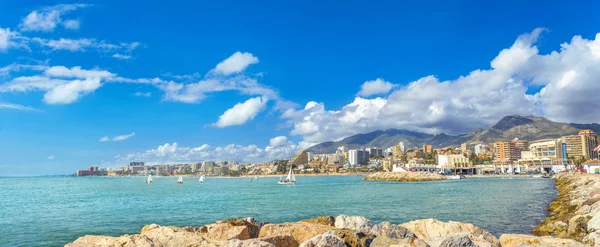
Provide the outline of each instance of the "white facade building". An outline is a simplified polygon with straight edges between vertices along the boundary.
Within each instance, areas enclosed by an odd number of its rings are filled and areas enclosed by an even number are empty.
[[[367,164],[369,159],[369,155],[368,152],[361,150],[349,150],[348,153],[348,158],[349,164],[354,166],[363,164]]]

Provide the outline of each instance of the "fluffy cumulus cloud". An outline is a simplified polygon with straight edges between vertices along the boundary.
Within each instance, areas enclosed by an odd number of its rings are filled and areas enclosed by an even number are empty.
[[[11,32],[10,29],[6,28],[0,28],[0,51],[5,51],[8,49],[9,45]]]
[[[252,119],[260,112],[266,107],[267,98],[263,97],[255,97],[248,100],[242,103],[238,103],[231,108],[227,110],[220,116],[218,121],[214,125],[221,128],[230,126],[241,125]]]
[[[62,16],[74,10],[88,6],[84,4],[59,4],[32,11],[25,17],[24,17],[19,26],[22,31],[38,31],[49,32],[54,30],[57,26],[61,25],[67,29],[79,29],[80,24],[79,20],[73,19],[64,19]]]
[[[120,135],[112,137],[106,136],[102,137],[99,141],[100,142],[108,142],[112,141],[114,142],[118,141],[122,141],[130,138],[134,136],[135,136],[135,132],[133,132],[129,134]]]
[[[395,85],[380,78],[378,78],[375,80],[367,81],[362,84],[361,89],[357,94],[359,96],[368,97],[374,95],[386,94],[392,90],[396,85]]]
[[[249,145],[245,146],[233,144],[220,147],[213,147],[206,144],[195,147],[182,147],[175,143],[166,143],[154,149],[150,149],[142,152],[131,153],[117,156],[117,162],[124,164],[136,160],[142,160],[149,164],[186,163],[188,163],[213,160],[211,161],[236,161],[244,163],[262,162],[277,159],[293,157],[298,151],[299,147],[292,142],[287,142],[286,145],[272,146],[271,145],[261,148],[255,145]]]
[[[302,109],[289,109],[281,115],[292,127],[291,134],[302,136],[307,143],[315,143],[332,140],[337,140],[350,135],[379,129],[398,128],[435,133],[444,132],[453,134],[469,132],[478,127],[488,127],[504,116],[516,114],[544,116],[556,121],[589,123],[600,121],[596,111],[600,106],[597,96],[600,91],[600,72],[596,68],[600,67],[600,33],[591,41],[576,35],[570,42],[561,45],[561,50],[541,55],[534,44],[544,29],[537,29],[530,33],[519,36],[512,46],[501,51],[491,62],[491,68],[475,70],[466,75],[453,80],[441,81],[434,76],[426,76],[394,90],[385,98],[368,99],[357,97],[354,101],[338,110],[326,110],[324,103],[310,102]],[[530,86],[543,87],[538,93],[528,95],[527,91]],[[368,85],[386,84],[382,82],[372,82]],[[358,95],[372,95],[373,91],[364,93]]]
[[[97,89],[102,86],[101,81],[116,75],[104,70],[87,70],[77,66],[70,68],[62,66],[54,66],[50,67],[44,66],[27,66],[26,68],[37,70],[43,69],[43,74],[30,76],[23,76],[14,78],[8,82],[0,84],[0,93],[15,92],[42,91],[46,92],[43,99],[46,104],[69,104],[78,100],[83,96],[93,92]],[[4,67],[8,70],[25,68],[22,66],[15,65],[11,67]]]
[[[252,54],[247,52],[242,53],[238,51],[226,59],[221,62],[217,64],[213,71],[216,73],[227,75],[238,73],[246,69],[249,65],[258,63],[259,59]]]

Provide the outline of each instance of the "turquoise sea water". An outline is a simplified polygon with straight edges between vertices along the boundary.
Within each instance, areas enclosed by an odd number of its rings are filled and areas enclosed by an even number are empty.
[[[399,183],[375,181],[362,181],[360,176],[341,176],[337,177],[298,177],[298,184],[294,186],[277,185],[278,178],[262,178],[251,183],[248,178],[207,178],[204,184],[198,183],[198,178],[184,178],[184,184],[176,184],[177,177],[155,177],[153,184],[145,184],[143,177],[111,178],[107,177],[59,178],[0,178],[0,246],[61,246],[87,234],[115,236],[138,233],[144,225],[155,223],[174,226],[203,225],[219,220],[236,217],[254,217],[261,221],[277,223],[295,221],[322,215],[362,215],[376,222],[383,221],[398,223],[427,218],[460,221],[472,223],[496,235],[503,233],[529,233],[532,227],[544,219],[546,207],[555,196],[554,182],[549,179],[517,178],[470,178],[465,180],[411,183]]]

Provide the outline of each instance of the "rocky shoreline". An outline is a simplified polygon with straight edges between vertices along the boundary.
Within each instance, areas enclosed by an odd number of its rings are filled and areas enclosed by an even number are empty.
[[[448,180],[447,176],[435,173],[421,172],[378,172],[369,175],[363,178],[363,180],[379,180],[401,182],[416,182],[431,181]]]
[[[263,223],[251,218],[226,220],[199,227],[187,227],[181,228],[169,226],[161,226],[154,224],[143,227],[140,234],[124,235],[119,237],[103,236],[82,236],[66,247],[105,247],[114,246],[127,247],[138,246],[149,247],[153,246],[174,247],[184,246],[193,247],[213,246],[234,247],[359,247],[385,247],[389,246],[438,247],[465,246],[494,247],[541,246],[586,246],[571,239],[561,239],[548,236],[544,237],[516,234],[505,234],[498,238],[486,231],[468,223],[454,222],[444,222],[433,219],[418,220],[396,225],[388,222],[374,223],[361,216],[351,216],[341,215],[336,217],[326,216],[294,222],[278,224]]]
[[[544,236],[553,236],[563,238],[568,238],[580,241],[590,246],[600,246],[600,175],[576,173],[571,171],[570,173],[562,173],[555,176],[556,184],[558,195],[548,208],[550,215],[537,227],[533,231],[534,234]]]
[[[119,237],[103,236],[84,236],[65,246],[71,247],[146,246],[190,246],[259,247],[317,247],[324,246],[342,247],[347,246],[368,247],[397,246],[434,247],[469,246],[487,247],[568,246],[572,247],[587,246],[600,246],[600,180],[600,175],[574,173],[562,173],[555,177],[559,194],[548,208],[550,214],[547,219],[534,229],[533,233],[540,236],[517,234],[502,234],[499,238],[472,224],[459,222],[444,222],[434,219],[417,220],[401,224],[393,224],[388,222],[374,223],[361,216],[322,216],[317,218],[279,224],[260,222],[253,218],[225,220],[199,227],[185,227],[161,226],[154,224],[143,227],[140,234],[124,235]],[[404,177],[400,179],[381,173],[367,180],[383,178],[390,181],[433,181]]]

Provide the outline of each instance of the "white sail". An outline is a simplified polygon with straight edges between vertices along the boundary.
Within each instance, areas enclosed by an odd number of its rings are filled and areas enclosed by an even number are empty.
[[[146,183],[151,183],[152,181],[152,177],[150,174],[147,178]]]
[[[258,180],[258,176],[255,176],[254,180]]]
[[[178,183],[182,183],[183,179],[182,176],[179,176],[178,181]]]
[[[205,178],[205,176],[203,175],[199,178],[199,182],[202,182],[200,183],[204,182]]]
[[[290,166],[290,171],[289,171],[287,176],[286,179],[287,181],[291,181],[292,176],[293,172],[293,171]]]

